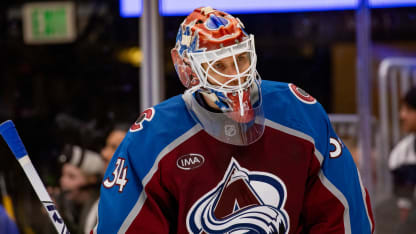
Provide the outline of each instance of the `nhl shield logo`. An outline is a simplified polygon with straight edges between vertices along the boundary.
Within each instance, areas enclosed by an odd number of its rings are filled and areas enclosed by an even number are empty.
[[[227,233],[231,234],[244,233],[270,233],[287,234],[289,231],[289,220],[288,215],[284,208],[286,200],[286,188],[283,182],[275,175],[263,172],[251,171],[241,167],[233,157],[221,182],[214,188],[198,200],[189,211],[187,215],[187,228],[190,233]]]

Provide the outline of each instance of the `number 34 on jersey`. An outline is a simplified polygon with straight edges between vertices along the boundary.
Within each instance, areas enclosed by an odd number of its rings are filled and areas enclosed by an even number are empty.
[[[116,167],[114,171],[112,173],[112,177],[114,178],[110,179],[111,177],[111,176],[110,176],[104,180],[103,185],[106,188],[111,188],[114,186],[119,186],[119,188],[118,190],[120,193],[124,191],[123,190],[128,181],[128,179],[126,179],[127,173],[127,167],[128,166],[124,167],[125,159],[123,158],[118,158],[116,163]]]

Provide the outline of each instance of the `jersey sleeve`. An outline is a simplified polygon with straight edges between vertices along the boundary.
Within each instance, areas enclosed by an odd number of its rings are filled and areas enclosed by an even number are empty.
[[[175,202],[171,195],[161,182],[160,162],[163,155],[170,151],[169,146],[180,136],[184,134],[191,129],[194,123],[186,114],[178,115],[179,110],[185,113],[186,110],[182,98],[178,96],[142,112],[137,120],[131,127],[125,138],[117,149],[110,162],[103,180],[100,192],[100,199],[98,213],[98,222],[94,232],[99,233],[168,233],[176,231],[177,207]]]
[[[319,138],[315,139],[316,146],[314,155],[320,165],[310,170],[310,178],[307,184],[307,190],[304,203],[303,216],[308,232],[312,234],[323,233],[374,233],[374,227],[373,217],[368,193],[363,185],[357,168],[349,151],[342,141],[336,134],[333,129],[326,114],[323,114],[326,128],[320,130]]]
[[[312,234],[327,233],[367,234],[374,232],[374,222],[368,193],[362,183],[359,172],[349,151],[335,132],[332,127],[326,112],[320,103],[312,96],[302,89],[293,84],[265,82],[263,92],[265,106],[269,108],[265,110],[265,117],[282,125],[306,135],[309,140],[314,145],[309,154],[308,178],[305,185],[302,210],[299,219],[300,226],[298,228],[300,233],[308,233]],[[278,112],[284,110],[284,115]]]
[[[100,199],[99,206],[98,223],[95,229],[95,233],[169,233],[169,224],[165,215],[169,209],[167,209],[166,201],[169,200],[168,195],[159,183],[152,183],[144,188],[141,167],[137,167],[137,161],[141,158],[146,159],[140,155],[132,154],[135,150],[129,149],[126,139],[119,147],[115,153],[107,169],[100,191]],[[151,180],[157,180],[160,178],[156,171]]]

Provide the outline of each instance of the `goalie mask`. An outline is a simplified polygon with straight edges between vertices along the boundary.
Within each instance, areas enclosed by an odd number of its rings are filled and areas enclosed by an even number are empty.
[[[182,83],[187,89],[184,95],[188,109],[209,134],[224,142],[239,145],[246,145],[252,143],[261,137],[264,129],[264,120],[261,102],[260,85],[260,79],[256,70],[256,56],[254,44],[254,36],[246,33],[240,20],[224,12],[207,7],[195,9],[180,26],[176,40],[176,44],[171,53],[175,68]],[[221,125],[223,130],[218,129]]]

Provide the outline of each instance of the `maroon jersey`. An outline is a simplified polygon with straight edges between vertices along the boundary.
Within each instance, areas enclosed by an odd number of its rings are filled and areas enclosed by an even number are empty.
[[[205,132],[202,127],[189,116],[182,98],[178,96],[168,100],[144,112],[143,116],[136,122],[115,154],[105,176],[101,192],[98,227],[94,230],[100,233],[373,233],[372,214],[368,195],[361,183],[358,171],[348,150],[334,132],[322,107],[315,100],[293,85],[264,81],[262,85],[265,117],[265,128],[263,136],[253,144],[246,146],[235,146],[218,141]]]

